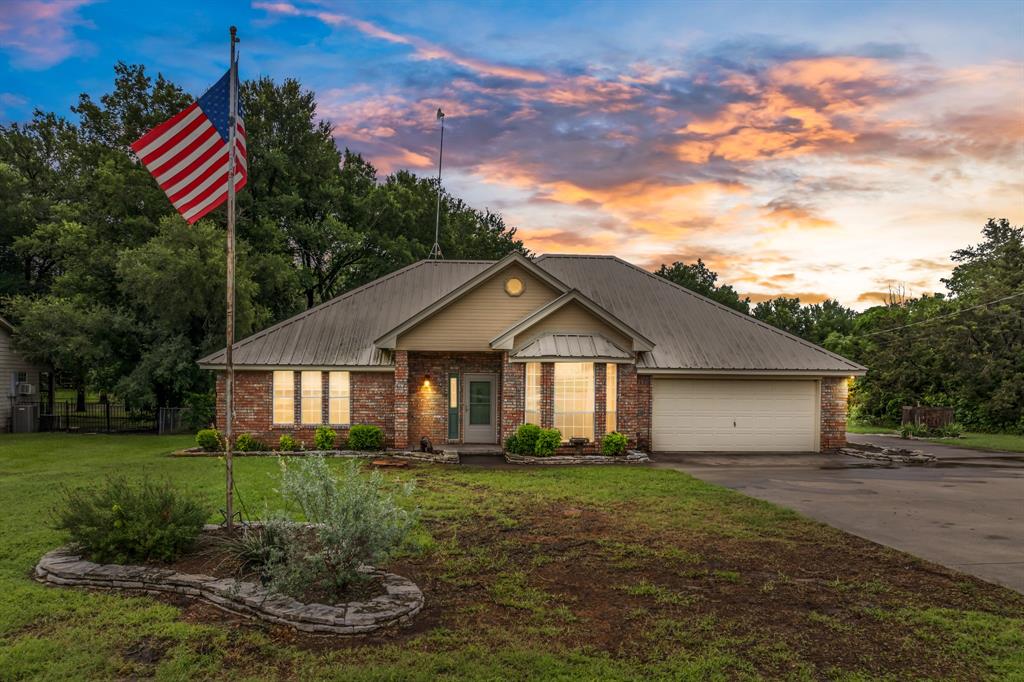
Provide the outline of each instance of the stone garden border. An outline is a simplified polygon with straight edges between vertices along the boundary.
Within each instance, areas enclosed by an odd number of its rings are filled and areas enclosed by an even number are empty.
[[[388,457],[405,460],[444,464],[460,464],[460,459],[457,452],[437,451],[433,453],[414,451],[389,450],[379,451],[341,450],[311,450],[289,451],[268,450],[268,451],[233,451],[233,457],[301,456],[312,455],[321,455],[327,457],[354,458],[370,459]],[[172,456],[183,457],[218,457],[223,456],[223,452],[210,452],[197,447],[173,451]]]
[[[886,463],[907,464],[928,464],[937,460],[936,456],[925,453],[919,450],[915,450],[888,448],[883,448],[878,452],[862,449],[849,445],[838,450],[840,454]]]
[[[593,465],[616,464],[634,464],[647,463],[651,461],[647,454],[636,450],[628,450],[624,456],[595,455],[573,455],[537,456],[519,455],[505,452],[504,456],[507,463],[525,465]]]
[[[348,636],[363,635],[387,628],[407,625],[425,604],[421,589],[407,578],[370,567],[363,569],[366,573],[380,577],[386,590],[385,594],[363,601],[353,601],[335,605],[305,604],[287,596],[271,593],[260,584],[228,578],[216,578],[206,575],[179,573],[169,569],[134,565],[100,564],[85,560],[70,547],[61,547],[43,555],[34,570],[35,579],[45,584],[174,593],[200,598],[226,611],[294,628],[305,632]]]

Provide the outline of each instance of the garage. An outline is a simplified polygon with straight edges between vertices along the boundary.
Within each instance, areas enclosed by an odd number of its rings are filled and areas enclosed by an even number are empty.
[[[772,380],[655,378],[652,382],[652,450],[659,451],[807,452],[818,450],[818,388],[816,380]]]

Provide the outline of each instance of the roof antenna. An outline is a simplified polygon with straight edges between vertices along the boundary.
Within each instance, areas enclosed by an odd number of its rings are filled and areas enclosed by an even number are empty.
[[[439,107],[436,114],[436,119],[440,121],[441,130],[440,135],[440,143],[438,169],[437,204],[435,222],[435,238],[434,243],[427,259],[442,259],[443,255],[439,243],[439,223],[441,192],[441,176],[443,153],[444,113]]]

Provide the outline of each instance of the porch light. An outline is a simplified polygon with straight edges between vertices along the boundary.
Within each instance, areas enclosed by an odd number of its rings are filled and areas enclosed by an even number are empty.
[[[423,386],[427,388],[431,387],[431,381],[429,373],[425,373],[423,379]]]

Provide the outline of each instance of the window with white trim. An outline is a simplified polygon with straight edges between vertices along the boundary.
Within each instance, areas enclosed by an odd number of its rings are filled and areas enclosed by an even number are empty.
[[[606,401],[605,432],[610,433],[617,430],[617,365],[609,362],[606,366]]]
[[[294,375],[292,371],[273,371],[273,423],[278,424],[293,424],[295,420],[294,405]]]
[[[540,426],[541,422],[540,404],[541,402],[541,363],[537,362],[527,362],[525,369],[525,403],[524,422]]]
[[[594,376],[594,364],[589,362],[577,363],[554,363],[554,426],[561,431],[563,442],[575,437],[594,439],[594,409],[595,405]]]
[[[301,423],[305,425],[322,424],[322,377],[320,371],[301,371]]]
[[[347,425],[351,423],[350,414],[350,374],[346,371],[330,371],[329,376],[329,423],[333,425]]]

